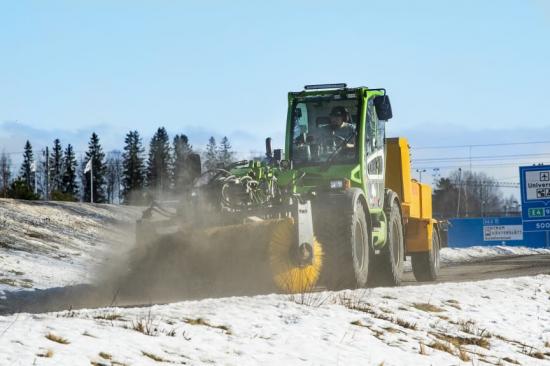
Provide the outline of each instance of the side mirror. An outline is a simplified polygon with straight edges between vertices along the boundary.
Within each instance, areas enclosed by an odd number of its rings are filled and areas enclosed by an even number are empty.
[[[374,99],[374,103],[377,115],[379,120],[382,120],[386,121],[392,118],[392,110],[390,101],[389,96],[385,95],[381,96],[376,96]]]

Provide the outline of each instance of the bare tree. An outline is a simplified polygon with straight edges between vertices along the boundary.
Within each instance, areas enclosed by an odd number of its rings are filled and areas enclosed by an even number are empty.
[[[106,165],[106,179],[107,199],[109,203],[120,203],[122,191],[121,189],[123,166],[122,162],[123,160],[121,151],[113,150],[107,154]]]
[[[3,198],[6,198],[8,194],[9,186],[11,182],[11,160],[8,154],[4,150],[0,155],[0,191]]]
[[[441,178],[436,182],[433,197],[433,201],[434,213],[441,217],[470,216],[485,216],[502,212],[506,203],[499,187],[499,183],[493,178],[482,172],[461,171],[457,170],[450,173],[448,177]]]

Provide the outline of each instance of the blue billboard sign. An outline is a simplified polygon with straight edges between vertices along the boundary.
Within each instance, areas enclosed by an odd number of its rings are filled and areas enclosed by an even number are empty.
[[[536,165],[538,166],[519,167],[523,226],[524,232],[543,231],[550,231],[550,165]]]

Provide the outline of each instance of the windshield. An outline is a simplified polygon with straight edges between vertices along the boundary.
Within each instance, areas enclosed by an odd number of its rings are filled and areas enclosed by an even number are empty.
[[[333,96],[327,97],[317,97],[303,98],[295,102],[293,106],[291,126],[292,130],[291,154],[294,165],[313,165],[332,161],[342,163],[352,163],[356,161],[358,123],[360,112],[358,101],[354,94],[352,99],[337,99]]]

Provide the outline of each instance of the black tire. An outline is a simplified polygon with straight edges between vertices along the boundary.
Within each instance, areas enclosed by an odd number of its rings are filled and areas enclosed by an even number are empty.
[[[374,259],[374,279],[373,284],[379,286],[396,286],[400,285],[403,272],[404,263],[404,237],[402,216],[398,196],[393,191],[388,190],[385,197],[384,208],[387,220],[387,242],[379,254]]]
[[[422,282],[435,281],[439,275],[440,265],[440,240],[438,231],[434,225],[432,241],[432,250],[427,252],[413,253],[411,254],[413,274],[418,282]]]
[[[369,230],[363,205],[357,200],[351,209],[347,208],[346,212],[339,212],[333,207],[330,214],[326,211],[320,214],[315,224],[317,235],[325,253],[324,260],[323,282],[330,290],[336,290],[365,287],[367,285],[369,270],[369,264],[372,253]]]

